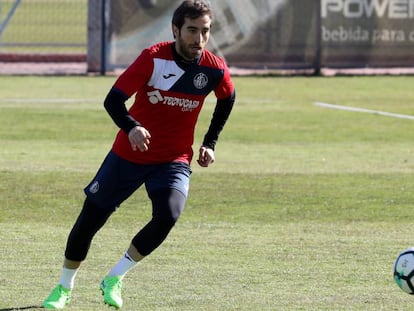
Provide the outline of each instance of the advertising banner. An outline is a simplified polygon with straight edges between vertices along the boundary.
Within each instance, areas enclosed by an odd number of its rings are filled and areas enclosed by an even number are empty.
[[[315,61],[316,41],[318,35],[316,26],[319,13],[314,1],[301,0],[210,0],[214,11],[214,20],[208,48],[227,60],[229,66],[261,68],[279,68],[284,66],[303,67],[312,67]],[[106,52],[109,68],[128,65],[142,49],[159,41],[172,40],[171,25],[171,19],[174,9],[180,4],[182,0],[160,0],[155,1],[119,0],[113,1],[108,5],[107,36]]]
[[[321,60],[322,66],[333,67],[353,67],[364,66],[377,67],[414,66],[414,0],[321,0],[321,43],[322,47]]]
[[[210,0],[214,11],[214,19],[208,48],[225,59],[230,67],[253,69],[309,69],[319,73],[322,68],[357,68],[414,67],[414,0]],[[89,64],[98,64],[98,60],[104,57],[103,62],[108,70],[125,67],[133,61],[143,49],[159,41],[173,40],[171,30],[171,18],[174,10],[182,0],[93,0],[89,0],[89,33],[88,60],[89,68],[94,68]],[[103,53],[96,49],[102,45]],[[98,43],[102,38],[103,44]]]

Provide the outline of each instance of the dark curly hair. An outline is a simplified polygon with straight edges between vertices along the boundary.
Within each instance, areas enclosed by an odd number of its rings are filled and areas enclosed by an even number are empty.
[[[211,5],[210,5],[209,1],[205,0],[187,0],[182,2],[182,3],[174,12],[172,20],[172,24],[176,26],[179,30],[184,24],[185,18],[196,19],[201,16],[208,15],[211,19],[213,18]]]

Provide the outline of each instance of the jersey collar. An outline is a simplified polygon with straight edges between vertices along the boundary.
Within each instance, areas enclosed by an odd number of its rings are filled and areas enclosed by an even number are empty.
[[[174,59],[178,65],[183,66],[190,66],[195,64],[199,64],[200,61],[203,54],[202,54],[198,57],[192,61],[189,61],[185,60],[176,50],[175,43],[174,41],[172,44],[172,50]]]

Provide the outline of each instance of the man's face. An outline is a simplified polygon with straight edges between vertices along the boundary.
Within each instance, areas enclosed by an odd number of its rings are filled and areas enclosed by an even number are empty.
[[[196,19],[185,18],[185,22],[181,29],[179,29],[173,24],[173,32],[175,36],[176,42],[176,47],[177,51],[184,59],[188,61],[192,61],[196,58],[200,56],[207,43],[209,39],[210,34],[211,20],[207,14]]]

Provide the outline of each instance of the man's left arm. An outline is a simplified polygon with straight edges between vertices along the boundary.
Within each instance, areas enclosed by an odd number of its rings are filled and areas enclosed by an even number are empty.
[[[219,136],[226,123],[231,112],[236,98],[235,91],[234,89],[232,93],[228,98],[224,99],[217,99],[216,106],[211,120],[209,128],[207,132],[204,137],[204,139],[199,151],[199,157],[198,162],[200,166],[206,167],[210,164],[214,162],[214,154],[215,146],[217,142]]]

